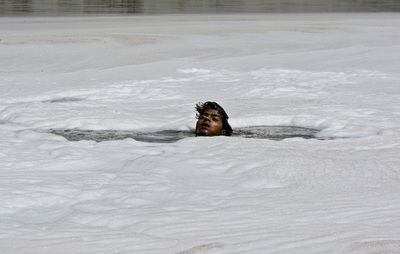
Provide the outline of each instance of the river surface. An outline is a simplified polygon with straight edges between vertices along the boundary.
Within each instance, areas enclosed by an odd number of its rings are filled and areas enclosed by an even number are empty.
[[[70,15],[107,14],[149,14],[194,13],[275,13],[298,12],[400,12],[400,1],[396,0],[329,0],[325,1],[315,0],[162,0],[164,1],[156,0],[0,0],[0,16],[47,16]]]

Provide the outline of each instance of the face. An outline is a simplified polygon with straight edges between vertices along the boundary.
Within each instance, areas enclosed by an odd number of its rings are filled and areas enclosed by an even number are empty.
[[[223,125],[223,121],[221,116],[217,110],[213,109],[207,109],[200,115],[196,124],[196,135],[199,136],[209,136],[224,135]]]

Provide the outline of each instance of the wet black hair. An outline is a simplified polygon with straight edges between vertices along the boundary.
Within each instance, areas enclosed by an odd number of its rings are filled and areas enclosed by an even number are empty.
[[[211,109],[217,110],[218,112],[221,116],[223,123],[223,128],[225,131],[225,136],[231,136],[233,130],[228,122],[229,117],[225,111],[219,104],[215,102],[208,101],[203,103],[200,102],[196,104],[196,108],[195,106],[197,112],[196,117],[199,118],[199,116],[205,112],[206,110]]]

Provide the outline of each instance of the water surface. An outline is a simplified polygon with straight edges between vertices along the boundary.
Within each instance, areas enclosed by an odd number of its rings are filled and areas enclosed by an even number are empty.
[[[396,12],[400,11],[400,0],[0,0],[0,16],[19,16],[24,15],[43,16],[66,15],[107,14],[139,14],[182,13],[272,13],[299,12]]]
[[[143,142],[169,143],[178,141],[178,140],[189,137],[195,137],[194,131],[167,130],[155,131],[156,132],[147,131],[111,130],[93,130],[71,129],[52,129],[48,131],[54,134],[63,136],[69,141],[92,140],[98,142],[113,140],[120,140],[130,138]],[[250,127],[246,127],[238,128],[233,131],[232,136],[247,138],[269,139],[274,140],[281,140],[289,138],[316,138],[315,134],[319,131],[318,130],[294,126],[252,126]]]

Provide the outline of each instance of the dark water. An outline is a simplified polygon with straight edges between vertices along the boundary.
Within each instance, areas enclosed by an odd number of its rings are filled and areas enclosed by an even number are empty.
[[[168,143],[175,142],[181,139],[189,137],[194,137],[195,135],[193,131],[165,130],[153,132],[121,131],[123,130],[91,130],[69,129],[52,129],[48,131],[54,134],[63,136],[69,141],[92,140],[97,142],[115,140],[120,140],[130,138],[144,142]],[[293,126],[254,126],[248,127],[239,128],[234,130],[232,136],[247,138],[269,139],[274,140],[280,140],[297,137],[309,139],[314,137],[318,130]]]
[[[272,13],[299,12],[400,12],[400,0],[0,0],[0,16],[22,16],[26,15],[39,16],[72,15],[103,14],[141,14],[182,13]]]

